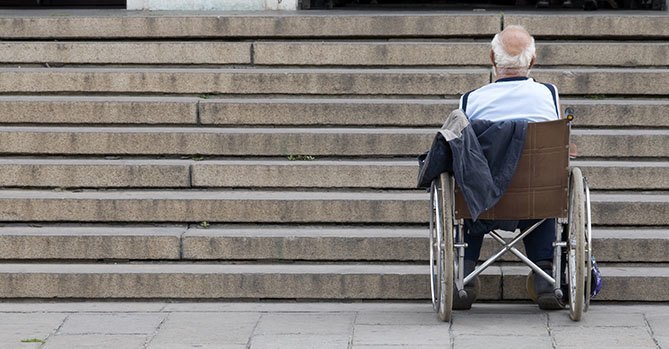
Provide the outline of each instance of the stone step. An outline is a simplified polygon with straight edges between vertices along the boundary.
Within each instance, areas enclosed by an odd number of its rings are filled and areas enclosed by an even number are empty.
[[[221,68],[19,68],[0,68],[0,93],[121,93],[220,94],[257,94],[340,95],[344,94],[377,95],[457,95],[488,83],[490,79],[490,69],[450,69],[446,70],[424,69],[337,69],[253,68],[243,69]]]
[[[669,17],[659,11],[646,11],[642,13],[634,13],[607,15],[601,13],[593,14],[576,13],[572,14],[565,13],[549,14],[524,14],[504,13],[504,25],[522,25],[531,33],[538,38],[550,37],[555,38],[608,38],[657,39],[669,37]]]
[[[199,112],[201,123],[207,125],[299,125],[392,126],[428,126],[441,127],[447,115],[460,104],[458,99],[334,99],[300,99],[215,99],[201,100]],[[575,126],[616,127],[669,127],[669,117],[657,117],[666,114],[669,109],[669,101],[653,99],[636,100],[624,99],[561,99],[561,108],[573,107],[576,117],[574,121]]]
[[[152,97],[88,96],[0,96],[0,123],[17,124],[21,123],[30,124],[191,124],[198,124],[198,104],[199,98],[183,97]]]
[[[69,11],[65,16],[58,12],[41,11],[38,15],[34,12],[18,12],[0,17],[0,39],[150,39],[165,38],[169,39],[234,38],[283,38],[306,37],[310,38],[343,37],[488,37],[500,30],[501,18],[497,13],[474,14],[470,12],[458,13],[440,13],[428,12],[411,14],[405,13],[361,13],[322,11],[312,11],[296,13],[264,12],[246,14],[240,13],[193,12],[186,14],[175,14],[171,12],[142,12],[106,11],[106,15]]]
[[[256,188],[261,187],[284,188],[306,187],[319,188],[367,188],[390,189],[410,189],[415,187],[417,178],[418,166],[415,159],[403,161],[368,161],[324,160],[302,161],[270,160],[224,160],[201,161],[193,163],[192,172],[192,184],[196,187],[243,187]],[[571,165],[581,168],[587,178],[591,189],[644,189],[669,190],[669,162],[613,161],[572,161]]]
[[[387,227],[325,226],[247,226],[213,225],[208,227],[166,226],[32,225],[28,226],[0,226],[0,260],[189,260],[194,261],[213,260],[236,261],[318,261],[323,262],[362,261],[403,262],[418,261],[428,263],[428,227],[411,227],[391,226]],[[596,227],[593,232],[594,251],[598,262],[627,263],[669,262],[669,256],[665,253],[669,245],[669,233],[666,229],[606,228]],[[486,237],[481,255],[486,259],[500,248],[496,242]],[[518,261],[514,256],[506,254],[501,261]],[[508,239],[512,233],[501,233]],[[522,244],[517,247],[523,251]]]
[[[0,264],[0,298],[123,299],[297,299],[350,300],[363,299],[428,300],[430,296],[428,266],[398,265],[300,265],[158,264]],[[596,299],[607,301],[669,301],[666,289],[669,284],[669,267],[603,267],[602,272],[607,283]],[[527,299],[525,284],[528,267],[493,267],[487,269],[481,277],[481,287],[480,300],[508,300]]]
[[[151,42],[102,42],[98,41],[82,42],[40,42],[32,41],[26,42],[13,41],[0,43],[0,63],[38,64],[162,64],[248,64],[252,62],[251,51],[252,42],[193,42],[189,41]]]
[[[177,260],[181,258],[181,243],[182,235],[187,231],[187,226],[135,226],[131,227],[109,226],[34,226],[6,226],[0,227],[0,258],[10,260],[30,259],[35,260],[72,260],[81,259],[88,260],[113,259],[128,260]]]
[[[289,227],[282,226],[260,227],[240,226],[213,226],[207,229],[191,228],[183,236],[183,258],[197,260],[317,260],[359,261],[363,260],[376,261],[428,261],[429,242],[427,227],[419,228],[397,227],[324,227],[320,226],[302,227],[297,226]],[[605,228],[595,228],[593,232],[593,249],[598,262],[669,262],[666,251],[669,246],[669,231],[665,229]],[[490,238],[486,238],[482,250],[482,257],[487,258],[499,250],[500,245]],[[514,256],[508,254],[503,257],[502,261],[518,261]],[[504,233],[504,237],[512,237],[512,233]],[[524,250],[521,243],[519,249]]]
[[[262,41],[254,43],[254,63],[262,65],[355,66],[444,66],[461,65],[468,66],[477,65],[490,66],[490,43],[486,41],[473,42],[428,41],[413,42],[401,41],[371,42],[367,41],[355,42],[326,41],[314,42],[277,41]],[[584,42],[538,42],[536,46],[538,67],[545,66],[626,66],[632,67],[655,66],[665,66],[669,64],[669,44],[657,42],[616,42],[586,41]]]
[[[144,42],[140,41],[109,42],[101,41],[68,42],[38,41],[9,41],[0,43],[0,63],[33,64],[163,64],[179,65],[184,64],[237,64],[307,66],[472,66],[476,65],[489,66],[490,43],[486,41],[446,41],[442,40],[422,41],[255,41],[237,42],[191,41]],[[587,41],[583,42],[537,42],[537,61],[540,66],[614,66],[623,67],[664,66],[668,65],[669,44],[659,42],[614,42]]]
[[[0,135],[4,141],[2,153],[16,155],[188,155],[239,156],[282,156],[299,155],[344,157],[349,156],[386,157],[415,156],[428,150],[436,133],[436,128],[245,128],[137,127],[18,127],[0,127]],[[579,157],[635,158],[640,157],[669,158],[669,130],[593,130],[572,130],[572,142],[577,145]]]
[[[386,189],[415,189],[418,166],[414,159],[400,160],[314,160],[310,161],[266,159],[260,160],[208,160],[202,161],[190,160],[64,159],[50,158],[44,159],[0,158],[0,187],[85,188],[243,188],[363,188]],[[669,190],[669,163],[653,161],[572,161],[572,166],[580,167],[586,176],[591,189],[616,189]]]
[[[138,160],[74,159],[13,159],[0,159],[0,187],[44,187],[67,188],[183,188],[191,186],[190,175],[191,161],[182,160]]]
[[[531,76],[539,81],[551,82],[556,85],[561,95],[646,95],[665,96],[669,94],[669,69],[660,69],[604,68],[576,69],[568,68],[564,69],[532,69]]]
[[[249,98],[205,99],[185,97],[129,97],[107,96],[100,97],[82,96],[0,96],[0,123],[22,124],[197,124],[223,126],[255,125],[316,126],[330,125],[345,126],[429,126],[440,127],[450,111],[458,107],[458,99],[350,99],[304,98]],[[669,108],[669,101],[664,99],[570,99],[561,99],[562,108],[573,107],[576,117],[573,125],[580,127],[669,127],[669,117],[662,117]]]
[[[402,224],[427,223],[429,213],[428,194],[420,191],[350,192],[297,192],[229,190],[117,191],[74,191],[2,190],[0,194],[0,222],[178,222],[275,223],[398,223]],[[669,196],[663,193],[592,193],[592,222],[597,225],[622,225],[667,226],[669,214]]]
[[[318,95],[458,95],[486,84],[490,81],[490,69],[386,69],[282,68],[216,69],[194,68],[1,68],[0,93],[170,93],[193,94],[283,94]],[[620,68],[586,69],[569,69],[533,69],[532,76],[540,81],[549,81],[558,86],[561,95],[641,95],[664,96],[669,95],[669,69],[640,69]]]

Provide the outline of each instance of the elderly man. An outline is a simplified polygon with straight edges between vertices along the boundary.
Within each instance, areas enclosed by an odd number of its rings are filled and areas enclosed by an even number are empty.
[[[460,108],[466,113],[470,120],[480,119],[494,121],[522,119],[532,122],[539,122],[560,119],[558,89],[551,84],[537,82],[527,76],[536,60],[534,38],[521,26],[509,26],[493,38],[490,56],[496,78],[495,82],[466,93],[460,98]],[[548,219],[524,239],[525,248],[528,258],[549,274],[552,274],[553,244],[556,232],[556,223],[554,219]],[[552,285],[541,277],[535,277],[534,286],[538,295],[537,303],[541,309],[562,309],[561,301],[554,296]],[[484,235],[465,234],[465,240],[468,245],[465,252],[465,275],[473,271],[478,260]],[[466,299],[454,299],[454,309],[469,309],[475,299],[478,279],[466,286],[470,296]],[[519,228],[524,229],[537,222],[536,220],[519,221]]]

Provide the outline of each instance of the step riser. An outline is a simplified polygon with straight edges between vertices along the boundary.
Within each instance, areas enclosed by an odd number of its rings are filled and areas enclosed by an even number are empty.
[[[0,123],[52,124],[192,124],[197,124],[198,107],[197,106],[198,98],[153,98],[139,99],[112,97],[89,98],[91,97],[57,99],[52,97],[47,98],[13,96],[9,97],[0,97]]]
[[[48,154],[53,155],[197,155],[240,156],[278,156],[301,155],[324,156],[415,156],[429,149],[437,130],[405,130],[395,129],[388,131],[366,130],[351,132],[345,130],[320,132],[285,131],[268,129],[246,132],[229,129],[190,129],[186,131],[178,129],[160,130],[147,128],[130,130],[97,128],[93,129],[81,129],[45,130],[13,128],[1,128],[0,135],[5,141],[2,153],[20,155]],[[578,146],[578,155],[582,157],[615,157],[620,158],[649,157],[669,157],[669,133],[628,135],[620,134],[591,134],[581,131],[572,133],[572,142]]]
[[[184,188],[191,186],[190,179],[190,165],[180,165],[42,165],[0,164],[0,186],[7,187],[32,187],[83,188]]]
[[[504,26],[521,25],[536,37],[566,37],[619,38],[623,37],[640,38],[664,38],[669,37],[669,19],[663,15],[658,13],[653,15],[604,16],[580,14],[576,15],[543,15],[533,14],[529,15],[517,14],[504,14]]]
[[[17,198],[0,198],[0,221],[11,222],[33,222],[37,221],[54,222],[60,221],[85,222],[191,222],[286,223],[428,223],[428,200],[404,199],[392,199],[366,200],[362,199],[342,200],[276,200],[272,199],[262,200],[225,200],[223,193],[221,199],[134,199],[129,197],[124,199],[104,198],[104,193],[97,199],[78,198],[75,192],[70,198],[33,199]],[[593,224],[608,225],[667,225],[666,217],[669,217],[669,202],[626,202],[604,202],[592,201],[592,216]]]
[[[445,42],[415,43],[340,43],[336,42],[300,43],[278,42],[256,42],[254,46],[254,64],[283,65],[386,66],[431,66],[455,66],[490,65],[490,46],[489,42],[479,43],[449,43]],[[662,66],[668,64],[669,45],[634,43],[596,43],[537,43],[537,61],[539,67],[552,65],[597,66]]]
[[[369,71],[341,70],[326,72],[309,71],[297,69],[285,70],[258,70],[178,69],[160,70],[150,69],[88,70],[66,69],[6,69],[0,71],[5,78],[0,81],[0,93],[56,93],[60,92],[83,93],[155,93],[208,94],[252,94],[345,95],[350,94],[373,95],[453,95],[460,94],[488,83],[490,78],[490,72],[486,69],[426,71],[411,72],[401,71],[391,73],[380,70]]]
[[[190,70],[120,69],[116,70],[102,69],[93,70],[63,69],[5,69],[0,72],[7,78],[0,81],[0,93],[56,93],[60,92],[81,93],[171,93],[194,94],[245,94],[352,95],[458,95],[486,84],[490,81],[490,71],[486,69],[456,70],[422,70],[414,71],[352,70],[314,71],[295,69],[283,71],[274,69],[247,71],[243,69],[226,71],[210,70]],[[560,70],[534,69],[531,75],[539,81],[549,81],[558,86],[561,95],[669,95],[669,71],[658,69],[582,69]]]
[[[35,38],[44,39],[67,38],[217,38],[290,37],[366,37],[370,36],[389,37],[439,37],[492,36],[500,29],[500,18],[499,14],[435,15],[363,15],[351,16],[346,15],[282,16],[269,15],[257,16],[220,16],[216,15],[191,17],[184,16],[164,17],[157,16],[91,17],[80,17],[50,18],[45,17],[5,18],[0,19],[0,38]]]
[[[29,298],[138,299],[306,299],[342,300],[347,299],[383,299],[428,300],[430,291],[428,270],[425,266],[425,273],[419,274],[240,274],[220,273],[204,274],[170,273],[159,274],[147,273],[75,273],[69,274],[47,273],[0,273],[0,298]],[[668,301],[666,290],[669,285],[669,276],[649,277],[641,274],[637,277],[623,277],[609,276],[606,280],[606,285],[596,299],[602,301]],[[481,293],[478,300],[527,300],[526,283],[527,268],[502,268],[505,277],[500,277],[499,269],[492,267],[495,272],[481,276]],[[602,269],[605,276],[608,269]]]
[[[199,122],[203,125],[285,125],[289,126],[308,125],[376,126],[441,127],[446,116],[459,105],[457,100],[378,100],[370,101],[355,99],[339,101],[330,99],[300,100],[290,101],[252,100],[248,101],[178,97],[160,98],[134,98],[102,97],[94,99],[87,97],[32,97],[13,96],[0,98],[0,123],[29,124],[182,124],[195,125]],[[575,110],[574,126],[659,127],[669,127],[669,118],[665,117],[669,104],[654,100],[627,101],[623,100],[585,100],[561,99],[562,108],[571,107]]]
[[[489,56],[490,46],[489,42],[471,43],[431,42],[421,43],[378,42],[372,43],[338,42],[251,42],[90,42],[10,42],[0,43],[0,62],[24,64],[141,64],[247,64],[281,66],[438,66],[490,66]],[[669,45],[658,43],[627,43],[570,42],[566,43],[537,43],[537,66],[605,66],[628,67],[661,66],[668,65]]]
[[[251,43],[228,42],[224,43],[204,42],[93,42],[80,43],[64,42],[55,43],[49,42],[6,42],[0,44],[0,62],[6,63],[67,64],[251,64]]]
[[[182,236],[184,229],[179,232],[165,231],[150,235],[139,231],[133,234],[123,233],[98,234],[73,231],[50,235],[36,234],[34,229],[0,234],[0,258],[6,260],[94,260],[107,259],[130,260],[218,260],[339,261],[419,261],[427,263],[429,256],[428,228],[415,235],[395,237],[359,237],[283,236],[265,237],[260,233],[255,236],[248,234],[241,236],[214,230],[189,230]],[[666,252],[669,247],[669,237],[646,238],[634,239],[627,236],[620,238],[593,238],[593,246],[598,262],[626,263],[633,262],[669,262]],[[500,245],[486,238],[481,253],[482,258],[488,258],[499,250]],[[500,261],[518,261],[517,257],[506,253]],[[524,251],[523,246],[518,244],[519,251]]]

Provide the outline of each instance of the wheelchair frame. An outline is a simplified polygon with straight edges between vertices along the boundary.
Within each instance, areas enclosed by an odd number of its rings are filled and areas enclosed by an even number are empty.
[[[464,241],[464,215],[456,211],[456,190],[454,178],[449,173],[443,173],[433,181],[430,190],[430,278],[432,302],[442,321],[451,321],[453,296],[464,298],[468,296],[465,286],[483,271],[509,251],[532,269],[527,280],[527,287],[530,297],[535,301],[537,296],[533,289],[533,277],[539,275],[554,285],[554,293],[560,300],[567,293],[570,319],[577,321],[581,319],[583,312],[587,312],[590,301],[592,258],[592,246],[590,196],[588,185],[579,168],[569,167],[567,183],[568,187],[567,215],[555,217],[533,217],[528,219],[540,219],[537,223],[518,233],[508,242],[495,230],[488,234],[503,247],[499,250],[468,275],[464,275],[464,253],[467,245]],[[514,246],[548,218],[557,218],[556,240],[553,244],[554,252],[553,269],[552,276],[541,269]],[[494,219],[515,219],[515,217],[506,218],[503,214]]]

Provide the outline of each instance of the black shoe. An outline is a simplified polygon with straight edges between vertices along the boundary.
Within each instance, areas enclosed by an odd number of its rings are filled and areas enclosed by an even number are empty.
[[[454,283],[453,296],[453,310],[469,310],[476,299],[478,295],[480,288],[480,281],[478,275],[463,288],[467,291],[467,296],[461,299],[458,293],[457,288]],[[476,265],[476,261],[466,260],[464,262],[464,275],[465,277],[469,274],[475,270]]]
[[[534,288],[537,295],[537,303],[540,309],[545,310],[558,310],[564,308],[564,304],[555,294],[553,285],[546,279],[538,275],[534,275]],[[548,261],[540,261],[535,264],[549,275],[553,274],[552,262]]]

